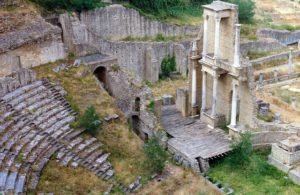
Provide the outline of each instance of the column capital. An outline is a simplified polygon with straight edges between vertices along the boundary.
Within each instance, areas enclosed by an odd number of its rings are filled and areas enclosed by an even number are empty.
[[[238,29],[240,29],[242,25],[240,24],[235,24],[235,27]]]

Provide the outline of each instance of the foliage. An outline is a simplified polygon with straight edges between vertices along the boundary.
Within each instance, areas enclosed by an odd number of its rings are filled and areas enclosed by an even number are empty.
[[[176,70],[176,61],[175,56],[172,56],[172,57],[169,55],[163,59],[161,63],[161,68],[160,79],[165,79],[169,77],[171,72],[177,71]]]
[[[117,64],[113,64],[111,67],[114,72],[117,72],[121,69],[119,65]]]
[[[229,2],[235,4],[239,6],[239,18],[240,22],[244,23],[248,23],[252,22],[253,18],[255,14],[255,2],[252,0],[229,0]]]
[[[155,114],[155,104],[154,100],[151,100],[149,104],[148,105],[148,111],[149,111],[154,114]]]
[[[257,117],[259,120],[262,120],[266,122],[272,122],[274,117],[274,114],[271,112],[270,111],[267,115],[263,116],[258,114]]]
[[[218,127],[223,130],[227,133],[229,133],[229,131],[228,124],[229,126],[228,122],[224,121],[222,121],[219,125]]]
[[[88,10],[93,9],[97,7],[103,7],[105,4],[98,0],[29,0],[43,7],[48,10],[60,10],[58,9],[73,11],[77,11]]]
[[[164,170],[165,166],[165,161],[167,160],[168,156],[166,151],[161,147],[159,143],[158,138],[154,137],[152,138],[150,138],[146,144],[144,146],[144,153],[146,154],[147,158],[145,162],[146,165],[154,171],[160,173]]]
[[[87,108],[84,114],[80,117],[79,122],[79,126],[83,128],[90,134],[94,136],[97,135],[99,129],[101,129],[102,125],[102,120],[101,120],[99,115],[96,111],[95,107],[93,106],[91,106]]]
[[[249,157],[253,149],[251,141],[251,138],[252,136],[250,132],[246,132],[241,134],[239,139],[236,139],[231,142],[231,145],[232,153],[229,157],[228,160],[230,164],[234,167],[235,166],[243,166],[249,163],[250,159]]]
[[[289,180],[286,174],[280,171],[271,165],[268,164],[267,159],[268,155],[270,154],[270,150],[259,150],[254,152],[249,156],[250,160],[247,166],[232,166],[228,160],[229,157],[216,163],[212,164],[211,168],[207,174],[214,179],[230,185],[234,190],[238,194],[300,194],[300,188]]]

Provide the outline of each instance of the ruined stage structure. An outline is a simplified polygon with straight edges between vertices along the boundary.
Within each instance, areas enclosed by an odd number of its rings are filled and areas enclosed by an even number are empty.
[[[214,128],[221,124],[228,123],[231,130],[237,131],[238,127],[246,125],[250,127],[254,125],[253,117],[255,112],[255,97],[253,88],[251,85],[251,74],[252,68],[248,60],[242,60],[240,53],[240,30],[241,26],[238,22],[238,8],[236,5],[220,1],[214,1],[212,4],[204,5],[204,12],[203,16],[204,20],[203,43],[203,48],[202,52],[197,49],[197,40],[193,45],[191,55],[190,74],[189,79],[190,83],[189,90],[189,101],[188,105],[191,116],[200,116],[201,121],[207,123],[210,128]]]

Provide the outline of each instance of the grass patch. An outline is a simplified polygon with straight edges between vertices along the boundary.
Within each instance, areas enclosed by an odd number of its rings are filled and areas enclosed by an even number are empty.
[[[157,82],[150,85],[148,85],[152,90],[154,97],[160,97],[165,94],[169,94],[173,96],[174,97],[176,96],[176,92],[177,88],[182,87],[187,85],[187,79],[183,78],[179,78],[181,79],[171,80],[160,80]]]
[[[256,70],[260,70],[273,67],[281,65],[286,64],[288,63],[288,59],[282,59],[278,60],[273,60],[265,63],[259,64],[252,65],[254,66],[252,67]]]
[[[228,185],[234,189],[236,194],[287,194],[285,195],[294,194],[300,194],[300,187],[294,184],[288,179],[287,174],[280,171],[267,163],[267,157],[271,150],[262,150],[253,152],[250,156],[250,160],[248,164],[244,166],[232,166],[228,160],[229,157],[217,162],[212,165],[208,175],[214,179],[220,181],[224,184]]]
[[[143,152],[143,143],[128,127],[127,120],[121,111],[116,106],[113,98],[104,90],[99,87],[93,74],[83,65],[78,68],[73,68],[57,73],[52,71],[53,68],[62,63],[72,63],[67,61],[60,61],[55,63],[51,63],[41,66],[35,67],[34,69],[37,73],[38,78],[48,77],[52,81],[61,83],[65,90],[67,91],[69,99],[74,106],[75,104],[81,116],[88,107],[88,106],[93,105],[98,113],[104,117],[113,114],[117,114],[120,116],[120,120],[107,124],[103,124],[103,128],[96,137],[99,140],[104,144],[103,149],[110,153],[111,153],[110,160],[116,172],[116,178],[123,183],[128,184],[134,181],[139,176],[147,177],[151,175],[151,171],[145,168],[142,163],[145,158],[145,154]],[[73,124],[74,128],[78,126],[78,124]]]
[[[274,113],[270,112],[265,116],[263,116],[258,114],[257,117],[259,120],[262,120],[266,122],[272,122],[274,117]]]
[[[154,37],[146,37],[148,36],[142,37],[136,37],[128,36],[121,40],[122,41],[135,42],[139,41],[146,42],[176,42],[188,39],[190,39],[194,38],[198,35],[188,35],[170,36],[165,36],[159,33]]]

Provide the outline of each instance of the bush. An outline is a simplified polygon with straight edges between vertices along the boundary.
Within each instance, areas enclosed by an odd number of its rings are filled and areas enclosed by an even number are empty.
[[[95,107],[93,106],[89,106],[91,107],[88,107],[83,115],[83,116],[80,117],[79,121],[79,125],[80,127],[85,129],[87,133],[88,133],[94,136],[98,133],[98,130],[100,130],[102,126],[102,120],[101,120],[99,115],[96,111]]]
[[[168,55],[168,56],[163,59],[161,64],[161,68],[160,79],[165,79],[169,77],[170,77],[170,73],[176,71],[176,63],[175,56],[172,56],[172,57]]]
[[[250,162],[250,154],[252,153],[253,149],[251,141],[251,138],[252,136],[250,132],[245,132],[247,133],[242,133],[240,139],[234,140],[233,140],[231,144],[232,152],[228,159],[231,166],[232,165],[233,167],[238,166],[243,166]]]
[[[248,23],[252,22],[253,18],[255,14],[255,2],[252,0],[229,0],[229,2],[235,4],[239,6],[239,18],[240,22],[244,23]]]
[[[160,173],[164,170],[165,166],[165,161],[167,160],[168,156],[166,151],[161,147],[157,138],[156,137],[152,137],[154,138],[149,139],[147,143],[143,146],[145,147],[143,148],[146,155],[147,159],[145,162],[146,165],[150,167],[149,168],[156,172]]]
[[[29,0],[43,7],[48,10],[55,10],[60,9],[72,11],[77,11],[88,10],[93,9],[97,7],[101,7],[105,5],[104,3],[103,3],[99,0]]]

